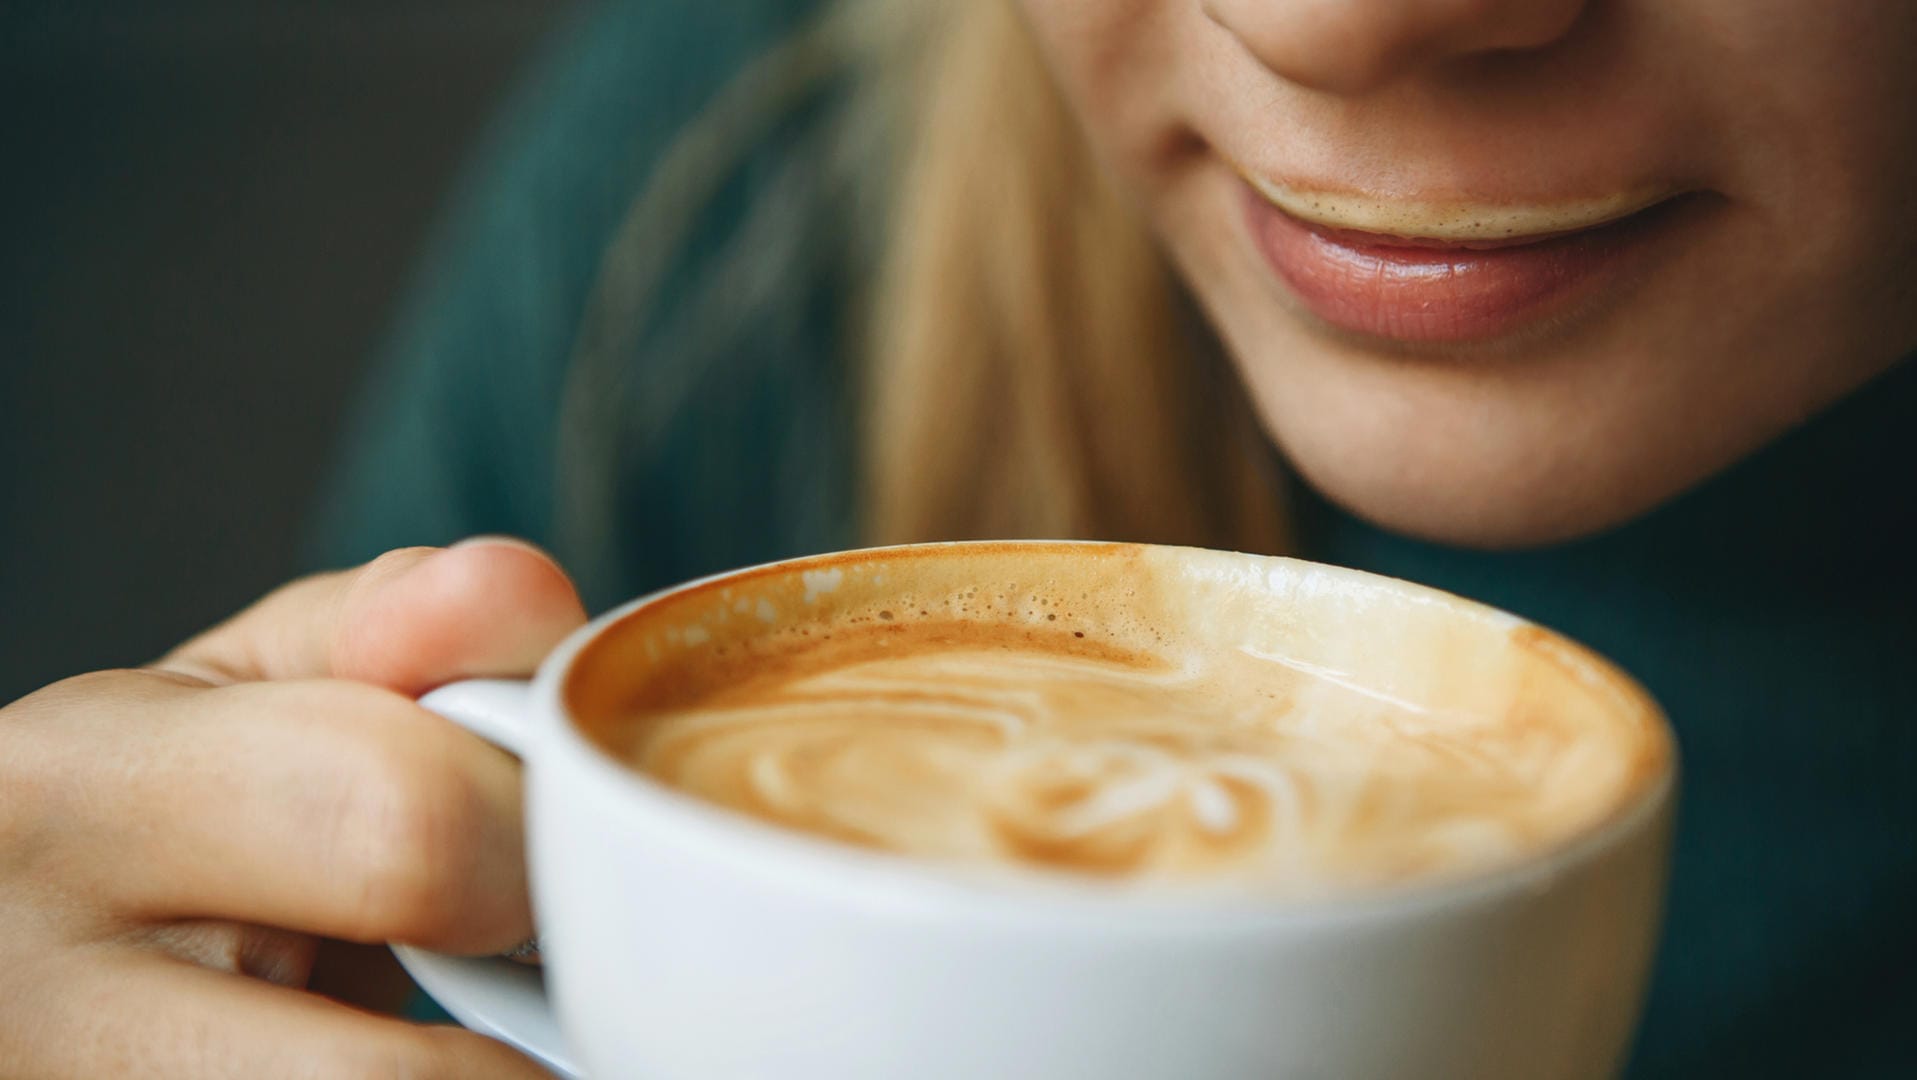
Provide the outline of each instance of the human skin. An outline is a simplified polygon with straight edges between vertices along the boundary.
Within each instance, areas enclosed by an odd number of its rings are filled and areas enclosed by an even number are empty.
[[[1019,0],[1102,157],[1155,226],[1234,357],[1273,435],[1305,476],[1356,511],[1409,532],[1477,544],[1514,545],[1575,535],[1626,519],[1721,468],[1886,369],[1917,340],[1912,270],[1917,190],[1917,7],[1902,0],[1851,0],[1837,9],[1805,0],[1669,0],[1587,5],[1561,0]],[[475,954],[502,950],[529,935],[515,767],[505,755],[417,708],[415,694],[456,677],[523,674],[584,617],[572,586],[547,557],[497,540],[453,549],[398,551],[358,570],[299,581],[146,669],[80,675],[0,709],[0,1076],[538,1077],[544,1073],[500,1045],[457,1029],[426,1029],[345,1006],[326,994],[376,1003],[350,976],[388,940]],[[1472,320],[1438,311],[1411,340],[1341,327],[1305,302],[1261,250],[1241,173],[1319,195],[1335,219],[1417,233],[1503,213],[1529,228],[1641,190],[1689,194],[1684,206],[1570,303]]]
[[[297,581],[145,669],[95,672],[60,682],[0,710],[0,1068],[5,1077],[542,1077],[546,1073],[499,1043],[456,1028],[417,1026],[351,1006],[396,1005],[387,940],[465,953],[499,952],[530,936],[532,924],[524,879],[517,765],[506,755],[415,705],[416,694],[457,677],[524,674],[585,617],[571,583],[548,557],[522,544],[491,540],[452,548],[399,550],[359,569]]]
[[[1630,519],[1721,470],[1890,368],[1917,340],[1917,117],[1917,7],[1900,0],[1616,0],[1019,0],[1095,151],[1156,229],[1239,369],[1268,430],[1297,470],[1334,501],[1384,526],[1430,539],[1486,547],[1524,546],[1585,535]],[[1325,223],[1362,230],[1344,260],[1371,274],[1404,237],[1444,237],[1455,222],[1506,216],[1521,232],[1592,220],[1580,208],[1671,198],[1560,302],[1482,317],[1483,295],[1354,286],[1317,303],[1272,264],[1258,230],[1302,228],[1241,179],[1248,176],[1298,215],[1326,196]],[[1409,270],[1445,273],[1457,261],[1427,249]],[[1479,262],[1505,265],[1521,285],[1523,259],[1493,254]]]

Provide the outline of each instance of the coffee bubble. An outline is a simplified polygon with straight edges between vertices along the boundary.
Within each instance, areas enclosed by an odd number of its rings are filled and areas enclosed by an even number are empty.
[[[612,753],[663,784],[777,827],[907,856],[1127,881],[1224,882],[1299,894],[1472,872],[1527,855],[1588,830],[1629,799],[1669,752],[1637,691],[1569,643],[1515,620],[1426,590],[1291,561],[1117,545],[1031,545],[1026,551],[943,549],[936,559],[876,555],[729,583],[737,597],[710,603],[696,590],[641,611],[598,657],[583,657],[570,694],[583,727]]]

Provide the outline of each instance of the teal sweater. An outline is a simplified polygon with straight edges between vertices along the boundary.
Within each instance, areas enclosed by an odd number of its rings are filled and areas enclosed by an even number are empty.
[[[1381,533],[1305,491],[1299,511],[1305,555],[1437,585],[1506,608],[1587,641],[1639,676],[1666,706],[1680,735],[1685,770],[1673,892],[1656,978],[1630,1076],[1917,1077],[1917,834],[1917,365],[1907,363],[1823,417],[1650,516],[1593,539],[1540,551],[1482,554]],[[329,564],[354,563],[389,547],[505,531],[555,545],[595,609],[649,588],[722,568],[857,542],[840,297],[848,263],[832,256],[834,223],[822,222],[816,251],[727,332],[714,361],[686,371],[658,358],[690,318],[729,244],[753,244],[751,212],[790,184],[785,163],[805,141],[803,114],[768,136],[715,193],[629,345],[628,427],[617,440],[616,551],[582,550],[555,528],[557,424],[565,372],[609,238],[665,143],[751,55],[790,30],[807,5],[768,0],[721,5],[638,0],[597,6],[557,40],[510,107],[438,237],[352,434],[315,555]]]

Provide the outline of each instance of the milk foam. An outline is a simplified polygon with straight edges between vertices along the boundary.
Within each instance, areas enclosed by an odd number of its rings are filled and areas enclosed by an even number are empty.
[[[1442,202],[1377,197],[1353,193],[1294,188],[1242,173],[1266,199],[1294,218],[1328,227],[1376,234],[1458,242],[1494,241],[1584,230],[1626,218],[1673,195],[1667,187],[1640,187],[1587,198],[1562,200],[1546,204],[1457,200]]]
[[[782,827],[911,856],[1132,879],[1245,881],[1273,891],[1308,892],[1465,872],[1509,861],[1586,831],[1622,804],[1668,751],[1630,691],[1567,662],[1557,640],[1502,616],[1463,615],[1422,590],[1286,561],[1123,547],[1120,565],[1086,568],[1062,546],[950,577],[889,565],[890,584],[853,563],[825,590],[817,570],[760,594],[691,604],[642,635],[652,681],[606,697],[586,727],[633,766],[682,791]],[[781,608],[777,624],[724,612]]]

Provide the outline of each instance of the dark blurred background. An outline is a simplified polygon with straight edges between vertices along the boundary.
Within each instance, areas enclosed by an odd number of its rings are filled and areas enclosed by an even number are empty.
[[[0,0],[0,507],[0,704],[67,673],[143,661],[298,570],[301,538],[340,419],[392,310],[436,208],[525,55],[573,4],[563,0]]]

